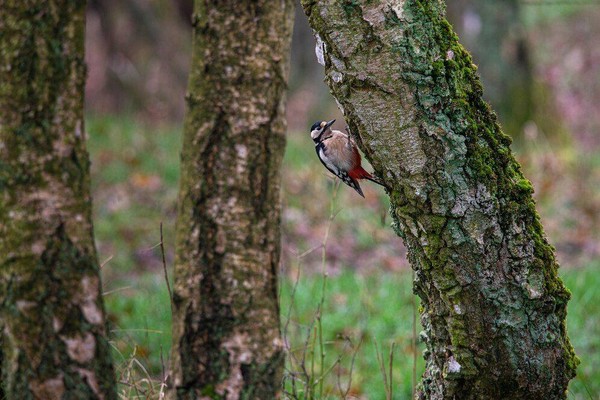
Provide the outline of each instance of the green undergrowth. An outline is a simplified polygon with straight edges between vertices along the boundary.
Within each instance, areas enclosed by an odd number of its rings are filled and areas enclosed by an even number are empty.
[[[313,372],[317,379],[325,373],[323,399],[341,399],[339,384],[344,392],[352,378],[348,394],[363,399],[385,399],[385,390],[382,373],[377,360],[377,348],[382,354],[388,371],[390,344],[395,343],[392,373],[393,399],[410,399],[413,365],[411,272],[361,274],[346,267],[338,273],[328,276],[321,317],[322,335],[325,353],[325,367],[321,369],[318,332],[315,321],[323,280],[322,274],[306,274],[301,271],[298,279],[287,274],[281,280],[281,311],[282,329],[296,359],[300,360],[304,354],[307,370]],[[110,320],[115,359],[121,374],[133,353],[151,376],[159,383],[164,363],[168,365],[168,356],[171,342],[170,307],[163,275],[157,272],[142,275],[111,284],[109,290],[121,289],[104,296]],[[568,399],[595,399],[600,393],[600,293],[597,289],[600,285],[600,262],[594,262],[583,268],[562,271],[562,276],[572,295],[568,312],[568,330],[573,345],[581,361],[577,377],[570,383]],[[288,358],[286,369],[286,391],[292,392],[292,378],[296,379],[297,388],[303,388],[302,371]],[[423,370],[423,344],[419,342],[417,350],[417,381]],[[137,373],[140,377],[144,374],[138,369]],[[356,351],[352,370],[352,357]]]
[[[121,281],[111,283],[110,288],[106,289],[104,297],[108,314],[109,328],[113,345],[117,355],[115,359],[117,363],[126,359],[135,352],[136,356],[148,367],[148,371],[153,377],[162,373],[161,355],[166,364],[168,358],[171,341],[171,315],[169,297],[163,274],[142,274],[134,279],[125,279]]]
[[[102,117],[91,117],[86,120],[86,127],[91,164],[94,220],[94,230],[101,263],[110,258],[104,272],[111,278],[118,279],[122,273],[162,269],[160,257],[148,249],[160,242],[159,225],[163,220],[165,241],[168,245],[174,243],[175,203],[177,195],[179,174],[179,156],[181,148],[181,129],[175,126],[153,126],[142,124],[130,118],[106,116]]]
[[[567,327],[570,339],[577,355],[581,361],[577,369],[577,375],[571,382],[569,388],[568,399],[595,399],[600,398],[600,292],[598,288],[600,284],[600,261],[597,260],[582,268],[563,270],[561,275],[566,287],[571,291],[571,299],[568,305]]]
[[[323,398],[332,399],[343,398],[344,393],[358,398],[381,399],[386,398],[384,378],[378,359],[378,353],[384,364],[387,378],[389,383],[390,353],[393,343],[392,374],[393,397],[399,399],[410,398],[412,388],[413,362],[414,351],[418,354],[415,370],[418,375],[422,374],[424,363],[421,354],[424,346],[418,345],[416,349],[412,346],[413,299],[410,282],[411,276],[410,272],[361,275],[350,269],[344,269],[340,273],[328,276],[320,317],[320,327],[315,317],[319,314],[317,304],[322,292],[324,278],[321,274],[304,275],[283,279],[281,287],[281,303],[283,331],[290,348],[286,366],[285,389],[289,398],[294,398],[293,393],[299,398]],[[315,387],[314,396],[306,396],[307,389],[306,380],[312,374]],[[322,389],[318,386],[321,379],[324,383]],[[325,355],[321,359],[321,346]],[[306,360],[303,368],[302,359]]]
[[[563,19],[579,12],[585,12],[598,6],[598,3],[592,0],[558,1],[546,0],[521,2],[521,14],[524,24],[528,27],[533,27],[545,23],[551,23],[557,20]]]
[[[319,249],[299,261],[289,250],[301,252],[319,244],[324,236],[322,228],[328,217],[331,182],[316,157],[312,143],[305,133],[289,134],[284,164],[284,225],[283,246],[284,270],[280,276],[282,330],[296,359],[305,353],[305,365],[315,398],[337,399],[352,378],[347,398],[385,400],[386,392],[376,348],[381,352],[388,378],[390,346],[394,343],[392,386],[394,399],[410,399],[413,369],[411,272],[404,266],[397,267],[405,258],[397,253],[397,238],[388,238],[390,220],[380,214],[388,208],[385,193],[377,186],[364,183],[366,199],[362,199],[347,187],[341,186],[327,249],[327,280],[321,315],[321,330],[315,320],[321,300],[323,282]],[[102,268],[103,286],[117,370],[121,381],[120,392],[132,398],[146,389],[146,395],[136,397],[158,399],[163,366],[167,367],[171,340],[171,314],[158,243],[160,239],[159,224],[163,221],[167,264],[170,270],[173,264],[175,207],[180,149],[180,129],[176,127],[143,125],[127,118],[103,117],[87,119],[87,128],[92,165],[92,179],[95,210],[94,221],[100,262],[110,259]],[[572,294],[568,307],[568,329],[572,344],[581,360],[577,376],[570,384],[568,399],[596,399],[600,394],[600,290],[600,261],[559,271]],[[289,356],[287,363],[285,391],[292,391],[292,378],[296,383],[296,392],[302,399],[306,375]],[[423,369],[422,344],[417,347],[417,380]],[[143,384],[150,379],[151,387],[131,388],[132,382]],[[323,344],[325,355],[322,368],[319,342]],[[358,259],[368,253],[367,261]]]

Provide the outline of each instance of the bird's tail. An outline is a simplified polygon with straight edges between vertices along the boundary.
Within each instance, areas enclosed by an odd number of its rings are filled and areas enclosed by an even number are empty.
[[[352,183],[348,185],[350,186],[360,195],[364,198],[365,197],[361,188],[357,180],[352,179]]]
[[[384,183],[379,178],[372,175],[369,175],[371,176],[365,178],[377,184],[387,188],[388,186]]]
[[[351,174],[352,178],[357,179],[366,179],[387,188],[387,184],[386,186],[378,177],[374,176],[365,170],[361,166],[356,169],[357,170],[352,171],[353,173]]]

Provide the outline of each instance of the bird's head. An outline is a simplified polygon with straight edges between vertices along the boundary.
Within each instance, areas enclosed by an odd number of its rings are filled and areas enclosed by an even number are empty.
[[[318,121],[316,122],[312,125],[310,133],[311,137],[315,143],[318,143],[321,139],[323,134],[327,132],[333,124],[335,121],[335,119],[332,120],[328,122],[326,121]]]

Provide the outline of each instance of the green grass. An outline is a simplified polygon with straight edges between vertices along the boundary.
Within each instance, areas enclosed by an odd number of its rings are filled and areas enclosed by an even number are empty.
[[[568,399],[595,399],[600,398],[600,290],[600,261],[595,261],[583,268],[563,270],[561,274],[566,285],[572,293],[572,297],[568,305],[567,327],[570,339],[581,362],[577,371],[577,377],[571,381]]]
[[[585,12],[599,5],[595,0],[529,0],[521,2],[522,14],[522,18],[525,26],[532,27],[540,24],[549,23],[569,16],[578,12]]]
[[[329,369],[341,355],[341,370],[334,368],[326,375],[323,398],[339,398],[338,381],[345,390],[349,381],[352,355],[357,351],[352,374],[351,394],[369,399],[384,399],[385,395],[382,373],[378,367],[375,344],[375,340],[387,359],[391,342],[395,343],[393,370],[394,399],[410,399],[413,362],[412,331],[411,277],[410,272],[361,275],[346,267],[339,274],[328,276],[322,314],[322,329],[325,352],[325,370]],[[122,286],[135,285],[129,289],[105,295],[115,346],[119,350],[116,354],[116,362],[125,363],[136,345],[138,358],[154,376],[159,376],[162,370],[161,351],[165,362],[171,345],[170,306],[163,276],[159,273],[138,276]],[[562,275],[573,296],[569,304],[568,327],[570,338],[581,361],[576,378],[571,382],[568,399],[596,399],[600,393],[600,293],[597,289],[600,284],[600,263],[593,263],[584,268],[563,271]],[[321,295],[322,274],[301,274],[298,280],[290,313],[291,295],[296,279],[286,276],[281,280],[281,300],[282,324],[285,329],[288,320],[286,336],[297,359],[301,358],[309,332],[314,332],[313,324]],[[417,381],[422,372],[424,363],[421,354],[424,346],[420,343],[418,347]],[[317,339],[315,351],[315,376],[321,376],[320,358]],[[300,371],[288,361],[286,375],[290,376],[290,368],[302,379]],[[311,363],[312,337],[306,351],[307,365]],[[287,390],[291,391],[291,381],[287,379]]]
[[[155,376],[160,375],[162,371],[161,355],[166,363],[171,345],[171,314],[169,297],[163,276],[159,274],[144,274],[130,280],[125,280],[114,285],[114,289],[105,291],[105,302],[108,312],[109,328],[116,353],[116,363],[123,362],[135,351],[137,358],[147,366],[148,372]]]
[[[366,188],[367,199],[363,200],[345,187],[340,188],[332,230],[328,243],[328,275],[321,314],[322,341],[325,355],[322,369],[318,334],[315,341],[315,319],[322,296],[323,278],[320,269],[319,251],[300,260],[284,250],[285,268],[281,278],[282,324],[288,341],[297,360],[306,348],[307,371],[317,378],[327,371],[322,390],[324,398],[339,398],[338,381],[345,391],[351,375],[352,382],[349,393],[363,399],[384,399],[385,389],[376,354],[376,342],[382,353],[387,367],[390,345],[395,344],[392,370],[395,399],[410,399],[413,364],[411,274],[408,268],[390,268],[377,253],[362,266],[353,260],[356,256],[383,246],[386,258],[395,252],[398,241],[380,215],[388,206],[382,190],[373,185]],[[120,374],[127,371],[133,356],[155,378],[160,376],[171,345],[170,307],[158,248],[151,249],[159,242],[159,222],[164,222],[168,266],[172,266],[174,243],[173,237],[180,145],[180,133],[178,128],[143,126],[131,120],[111,118],[92,118],[87,121],[95,207],[95,229],[101,261],[113,257],[103,268],[105,299],[111,325],[111,334]],[[290,135],[284,162],[284,202],[287,210],[295,210],[311,229],[304,237],[294,232],[296,220],[284,217],[284,244],[307,250],[322,240],[322,228],[328,217],[331,184],[318,162],[311,142],[305,135]],[[572,381],[568,399],[596,399],[600,393],[600,290],[600,261],[595,261],[577,269],[565,269],[560,272],[573,295],[569,306],[568,327],[571,340],[581,360],[577,378]],[[289,358],[287,365],[286,389],[290,392],[292,373],[297,379],[298,390],[305,376]],[[417,348],[417,375],[423,370],[422,345]],[[291,308],[293,288],[300,270]],[[329,369],[341,357],[339,367]],[[349,259],[339,258],[346,253],[353,255]],[[357,353],[351,374],[352,356]]]
[[[395,344],[393,363],[394,398],[410,398],[413,361],[412,334],[411,276],[408,272],[396,274],[386,273],[365,276],[346,268],[337,275],[328,276],[321,315],[322,342],[324,346],[325,360],[323,369],[320,364],[320,352],[319,339],[314,340],[315,330],[314,322],[323,285],[323,275],[314,274],[298,278],[292,304],[292,295],[295,279],[284,279],[281,286],[281,303],[284,332],[296,361],[288,360],[286,368],[286,391],[292,392],[292,379],[297,379],[298,392],[302,394],[305,378],[299,365],[304,355],[308,369],[312,369],[317,377],[330,370],[326,376],[323,391],[323,398],[340,398],[339,383],[345,391],[351,379],[350,394],[375,399],[385,399],[384,380],[377,361],[377,348],[384,353],[387,367],[390,345]],[[415,350],[419,352],[417,368],[418,374],[422,373],[424,361],[420,355],[422,346]],[[356,352],[351,374],[352,358]],[[317,367],[311,367],[314,358]],[[339,366],[335,363],[339,359]]]
[[[395,399],[409,399],[411,392],[412,360],[411,333],[412,314],[410,273],[386,273],[364,276],[346,268],[338,275],[329,277],[322,316],[324,341],[326,345],[326,366],[330,365],[343,353],[346,371],[351,354],[345,346],[344,337],[350,338],[354,344],[363,341],[355,362],[352,381],[354,389],[352,393],[371,399],[384,399],[385,395],[381,372],[378,367],[374,343],[374,339],[386,350],[393,341],[396,345],[393,368]],[[568,399],[596,399],[600,394],[600,290],[600,263],[596,262],[583,268],[562,271],[563,279],[573,294],[568,309],[568,331],[573,345],[581,361],[577,377],[570,383]],[[315,274],[309,276],[300,276],[297,286],[290,326],[292,347],[302,351],[303,343],[316,313],[322,285],[322,276]],[[282,320],[286,320],[293,283],[289,278],[282,283]],[[326,393],[335,399],[337,377],[334,370],[327,379]],[[421,354],[424,344],[419,344],[419,354],[417,367],[418,379],[424,368]],[[343,376],[342,382],[347,382],[348,376]]]
[[[146,126],[128,118],[103,117],[99,118],[88,118],[86,125],[88,136],[88,148],[92,162],[92,189],[93,193],[95,233],[101,262],[112,256],[104,271],[109,279],[118,279],[122,274],[142,270],[155,270],[161,268],[160,258],[147,250],[159,242],[159,224],[164,221],[165,243],[174,244],[175,203],[178,189],[179,169],[179,156],[181,145],[181,133],[179,128],[170,126]],[[170,260],[173,253],[168,253]]]

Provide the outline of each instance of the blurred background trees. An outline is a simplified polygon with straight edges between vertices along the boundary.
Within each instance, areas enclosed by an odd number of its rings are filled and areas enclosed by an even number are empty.
[[[88,6],[87,38],[86,43],[86,59],[89,69],[87,82],[86,101],[88,110],[95,113],[134,113],[143,112],[145,116],[157,119],[182,120],[185,100],[181,94],[185,92],[189,69],[191,46],[191,1],[122,0],[90,0]]]
[[[448,3],[448,17],[477,63],[485,88],[484,95],[498,111],[503,126],[516,137],[524,137],[515,143],[524,163],[545,164],[528,174],[536,184],[537,171],[550,171],[536,188],[538,201],[550,201],[561,205],[562,222],[549,227],[550,236],[565,239],[556,241],[559,252],[578,257],[600,253],[599,236],[593,236],[597,219],[588,209],[597,206],[598,199],[588,193],[590,185],[560,183],[575,186],[568,190],[549,190],[551,185],[564,178],[564,168],[584,168],[579,173],[595,178],[581,158],[574,164],[577,152],[589,153],[600,145],[596,133],[600,127],[600,118],[593,110],[600,96],[598,49],[595,43],[600,9],[592,5],[556,5],[537,2],[456,0]],[[91,0],[88,8],[87,47],[88,76],[86,94],[87,111],[93,115],[127,114],[140,120],[166,123],[181,121],[191,45],[191,0],[166,1],[162,0]],[[288,111],[290,132],[304,132],[311,121],[338,112],[321,81],[321,66],[314,61],[314,39],[304,16],[299,14],[294,29]],[[593,204],[572,207],[572,203],[580,201],[582,196],[567,196],[582,189]]]
[[[486,99],[497,113],[506,133],[514,137],[522,132],[524,125],[534,117],[534,82],[530,46],[521,14],[521,6],[519,0],[456,0],[447,2],[447,16],[459,36],[461,42],[471,53],[483,83]]]
[[[88,78],[86,95],[98,248],[104,268],[116,346],[128,362],[132,354],[146,363],[153,376],[161,375],[160,346],[165,357],[171,341],[169,323],[168,298],[161,275],[162,267],[160,252],[152,247],[159,241],[158,223],[164,221],[167,264],[171,267],[174,257],[174,229],[182,119],[191,45],[191,0],[93,0],[88,9],[87,46]],[[556,246],[562,272],[574,298],[569,305],[569,328],[576,351],[585,355],[572,388],[575,393],[600,392],[600,356],[593,356],[600,345],[600,300],[593,290],[600,266],[600,135],[600,115],[596,109],[600,101],[600,7],[593,2],[574,5],[564,2],[523,0],[517,3],[499,2],[518,10],[515,31],[500,30],[510,39],[507,45],[498,44],[505,55],[517,54],[513,39],[524,40],[532,82],[522,84],[533,89],[533,116],[520,117],[513,147],[535,189],[535,197],[549,241]],[[396,278],[408,269],[404,251],[388,227],[387,200],[379,191],[369,188],[366,201],[358,202],[341,190],[334,203],[335,216],[326,248],[329,296],[324,304],[324,331],[333,343],[327,357],[335,357],[335,351],[359,351],[349,394],[382,393],[372,337],[393,337],[404,355],[421,352],[410,344],[410,277]],[[323,68],[315,62],[314,39],[302,11],[296,11],[288,99],[288,142],[283,167],[282,310],[288,310],[288,300],[295,288],[296,301],[291,308],[292,321],[288,327],[290,341],[302,338],[315,312],[310,306],[321,287],[321,251],[308,251],[320,245],[329,225],[331,187],[317,160],[307,132],[314,119],[342,118],[323,81]],[[494,11],[492,4],[451,0],[448,11],[457,31],[464,30],[466,7],[476,5],[483,29],[506,17],[507,12]],[[487,57],[497,57],[496,51],[482,51],[480,40],[466,46],[476,56],[481,53],[480,70],[486,87],[484,96],[493,102],[483,65]],[[346,353],[340,373],[345,386],[351,359]],[[398,365],[394,378],[405,383],[411,368],[409,364],[406,371]],[[397,293],[395,279],[402,279],[403,289]],[[468,42],[467,33],[462,32],[459,40]],[[293,285],[299,271],[300,279],[297,287]],[[397,324],[398,312],[405,312]]]

